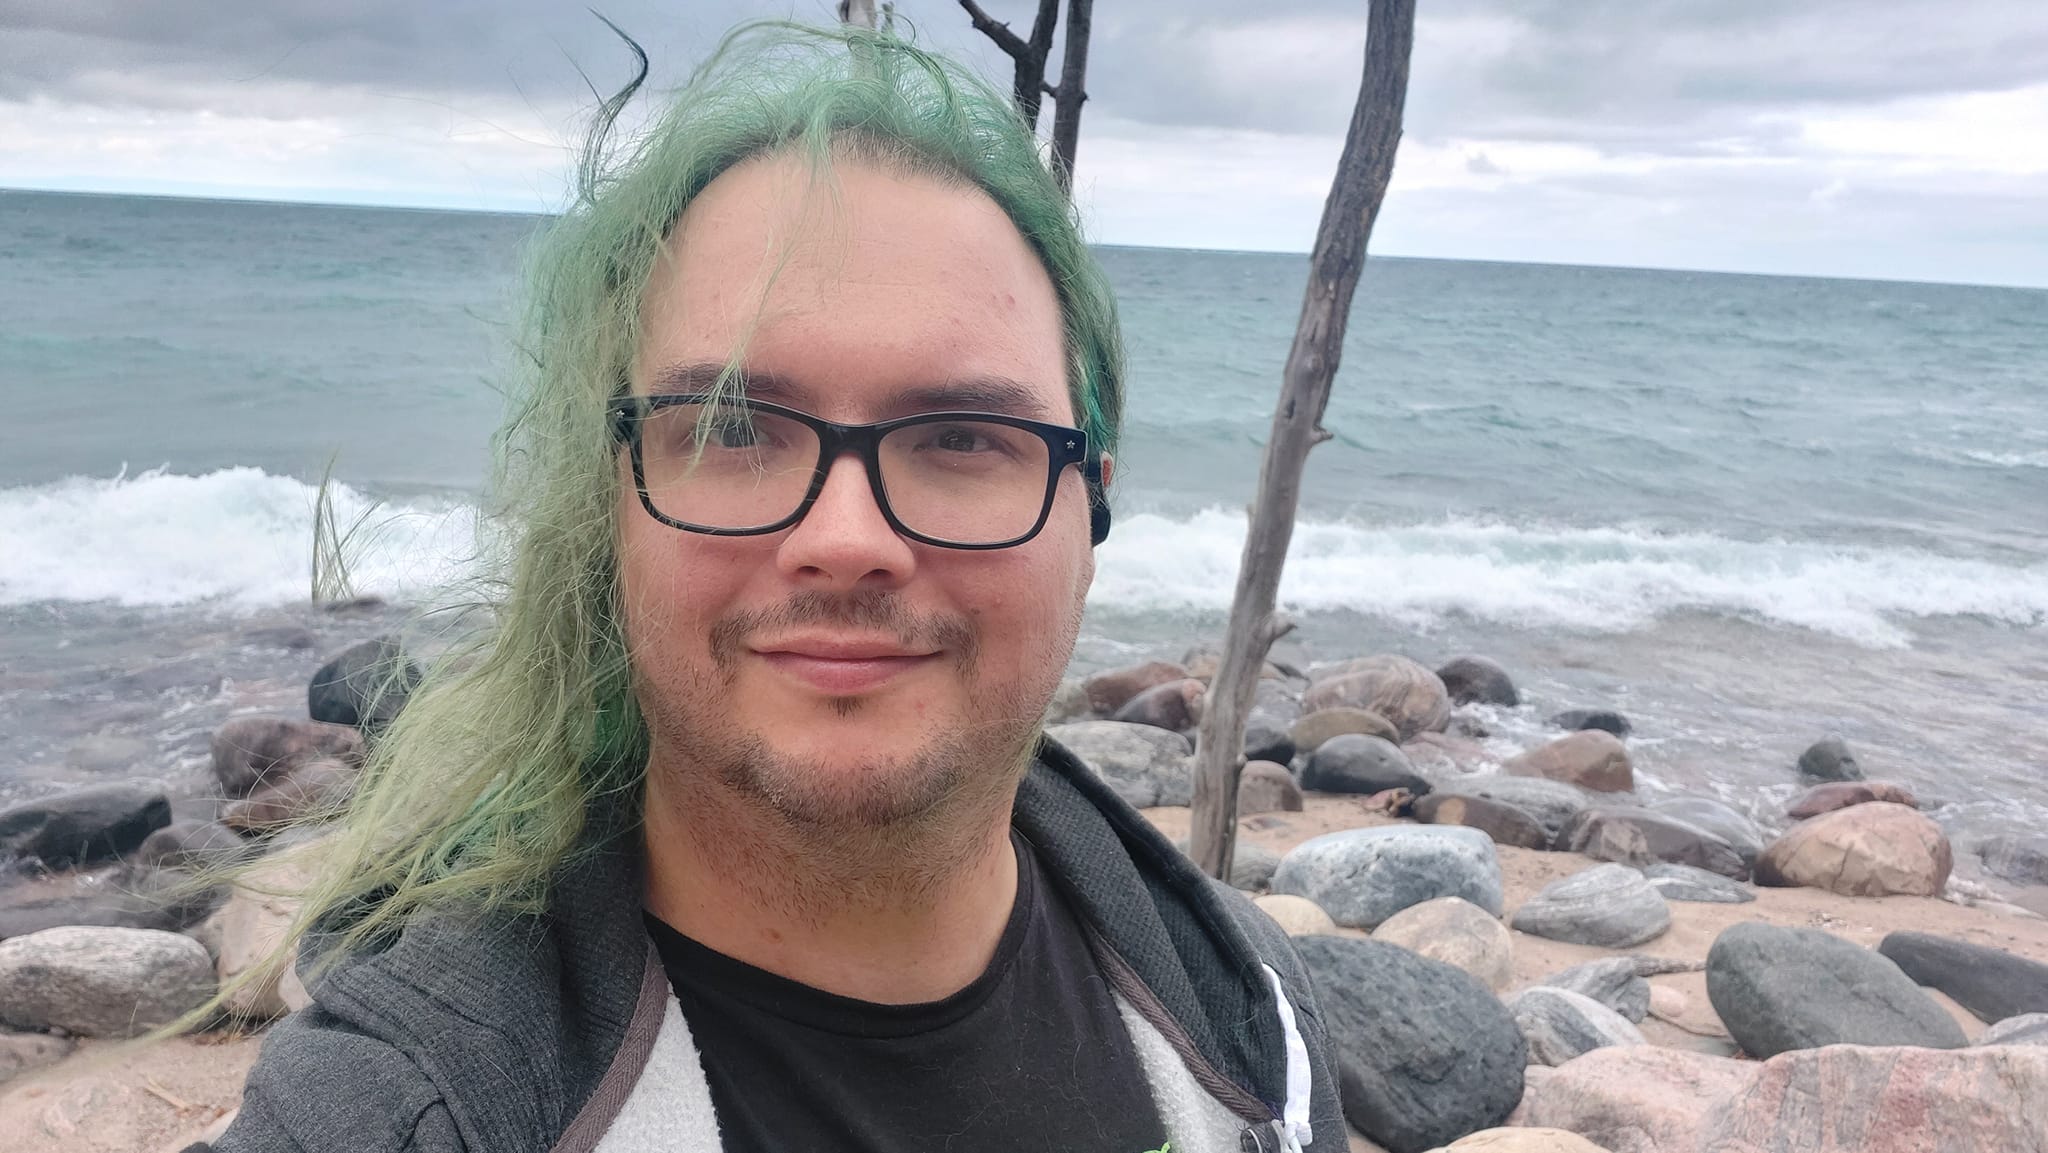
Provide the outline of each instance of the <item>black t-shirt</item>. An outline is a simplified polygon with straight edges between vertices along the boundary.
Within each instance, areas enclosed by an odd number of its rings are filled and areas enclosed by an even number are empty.
[[[1015,906],[987,971],[961,991],[936,1003],[881,1005],[826,993],[725,956],[678,933],[650,915],[646,919],[702,1058],[725,1149],[741,1153],[942,1151],[946,1153],[1044,1153],[1149,1153],[1168,1140],[1123,1022],[1074,914],[1043,875],[1028,845],[1013,833],[1019,868]]]

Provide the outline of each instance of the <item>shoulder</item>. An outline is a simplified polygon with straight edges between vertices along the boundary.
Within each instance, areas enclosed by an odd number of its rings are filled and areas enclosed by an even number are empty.
[[[327,1150],[373,1153],[453,1153],[466,1149],[440,1091],[424,1071],[397,1047],[350,1027],[316,1006],[287,1018],[272,1029],[245,1086],[240,1115],[213,1148],[217,1153],[320,1153]]]

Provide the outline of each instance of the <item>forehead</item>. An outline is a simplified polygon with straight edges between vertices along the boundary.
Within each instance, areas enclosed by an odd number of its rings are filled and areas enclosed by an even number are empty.
[[[996,203],[974,187],[846,159],[822,173],[801,157],[771,154],[734,167],[707,186],[674,227],[643,293],[633,381],[637,391],[652,391],[737,355],[750,378],[772,383],[778,400],[842,419],[878,419],[897,397],[941,393],[949,387],[996,381],[1014,384],[1019,405],[1039,407],[1048,419],[1071,420],[1059,302],[1041,262]]]

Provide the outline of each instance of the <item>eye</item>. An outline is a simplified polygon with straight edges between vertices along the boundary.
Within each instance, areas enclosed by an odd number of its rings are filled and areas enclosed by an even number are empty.
[[[708,429],[704,432],[705,441],[727,449],[736,449],[753,447],[760,443],[760,433],[754,422],[744,414],[725,414],[710,419]]]

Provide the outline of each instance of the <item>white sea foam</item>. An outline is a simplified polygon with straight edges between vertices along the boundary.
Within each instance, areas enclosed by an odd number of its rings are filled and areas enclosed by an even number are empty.
[[[1729,614],[1814,629],[1876,648],[1907,644],[1903,619],[1957,614],[1982,616],[2019,627],[2048,627],[2048,565],[2019,567],[1906,550],[1837,548],[1799,542],[1746,542],[1702,534],[1664,535],[1619,528],[1567,529],[1450,521],[1420,526],[1380,528],[1314,522],[1298,524],[1279,596],[1293,610],[1352,610],[1423,628],[1452,613],[1520,627],[1620,631],[1644,627],[1664,613],[1689,610]],[[1092,603],[1101,608],[1136,611],[1223,610],[1230,604],[1245,530],[1245,516],[1212,509],[1185,520],[1142,513],[1124,518],[1099,553]]]
[[[1967,450],[1962,455],[1979,463],[2008,468],[2025,468],[2048,469],[2048,450],[2004,453],[1980,450]]]
[[[256,468],[238,467],[192,476],[155,471],[109,478],[75,478],[40,486],[0,489],[0,605],[45,602],[109,602],[131,606],[166,606],[214,602],[243,608],[305,600],[309,597],[315,487],[290,477],[272,476]],[[475,514],[458,503],[379,505],[357,490],[338,483],[332,488],[335,521],[344,530],[366,511],[370,513],[344,550],[356,592],[400,598],[423,596],[460,578],[475,550]]]

